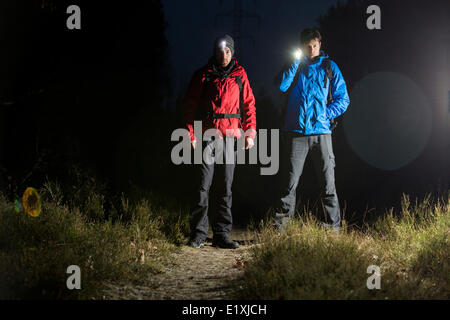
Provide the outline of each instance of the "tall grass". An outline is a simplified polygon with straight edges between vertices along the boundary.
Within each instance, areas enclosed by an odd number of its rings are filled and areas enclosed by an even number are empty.
[[[344,225],[343,230],[338,234],[325,230],[312,215],[297,219],[290,224],[286,231],[280,235],[266,223],[258,233],[258,244],[253,248],[243,276],[236,291],[236,297],[243,299],[450,299],[450,195],[445,199],[433,201],[429,197],[412,205],[410,199],[405,195],[402,200],[402,206],[399,216],[391,210],[383,217],[378,219],[374,225],[368,225],[362,230],[351,230]],[[379,266],[381,270],[381,289],[367,289],[367,278],[373,274],[367,274],[367,268],[371,265]]]
[[[132,200],[122,195],[115,198],[107,197],[102,186],[93,178],[81,177],[77,184],[62,187],[57,182],[47,182],[38,190],[42,199],[42,211],[38,217],[32,217],[23,212],[15,213],[13,201],[0,193],[0,299],[43,299],[48,298],[77,299],[102,298],[103,282],[121,280],[136,283],[160,271],[162,264],[170,254],[179,248],[175,245],[182,242],[187,231],[187,212],[172,200],[159,198],[155,195],[143,191]],[[69,276],[66,272],[69,265],[78,265],[81,270],[81,290],[69,290],[66,285],[66,281]]]

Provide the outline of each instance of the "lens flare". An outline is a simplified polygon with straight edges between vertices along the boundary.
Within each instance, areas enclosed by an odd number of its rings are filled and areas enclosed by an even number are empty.
[[[351,107],[346,111],[343,125],[345,136],[350,146],[360,159],[372,166],[381,170],[392,171],[401,169],[414,161],[423,153],[430,140],[433,127],[433,118],[432,107],[428,97],[420,86],[404,74],[382,71],[369,74],[354,84],[350,94]]]
[[[38,193],[34,188],[30,187],[28,187],[25,191],[22,198],[22,203],[25,210],[29,215],[33,217],[37,217],[40,213],[41,209],[41,201]]]
[[[17,212],[15,213],[20,213],[23,209],[23,208],[19,200],[16,199],[14,203],[14,210]]]

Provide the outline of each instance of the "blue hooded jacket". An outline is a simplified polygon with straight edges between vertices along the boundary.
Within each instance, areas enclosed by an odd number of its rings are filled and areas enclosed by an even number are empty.
[[[324,79],[326,76],[326,72],[322,62],[328,56],[321,52],[321,55],[311,62],[306,56],[299,60],[295,60],[287,71],[282,74],[282,80],[280,85],[280,89],[284,94],[292,86],[288,99],[285,112],[284,131],[294,131],[305,135],[324,134],[330,134],[330,120],[339,116],[345,112],[350,102],[345,82],[341,72],[335,62],[330,60],[330,66],[333,74],[333,78],[331,82],[331,91],[333,102],[327,106],[327,100],[330,81],[328,81],[324,89]],[[297,83],[293,83],[297,70],[301,64],[300,72]]]

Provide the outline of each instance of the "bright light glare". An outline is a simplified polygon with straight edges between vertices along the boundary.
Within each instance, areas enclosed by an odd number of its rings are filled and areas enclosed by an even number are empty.
[[[296,60],[299,60],[302,56],[302,51],[299,49],[298,49],[294,52],[294,56]]]

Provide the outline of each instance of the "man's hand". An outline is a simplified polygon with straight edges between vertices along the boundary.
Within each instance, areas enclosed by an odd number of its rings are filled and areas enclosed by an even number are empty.
[[[196,147],[197,141],[196,140],[192,140],[191,143],[193,149],[197,148]]]
[[[252,138],[248,136],[245,139],[245,148],[246,150],[250,149],[254,146],[254,142],[253,138]]]

